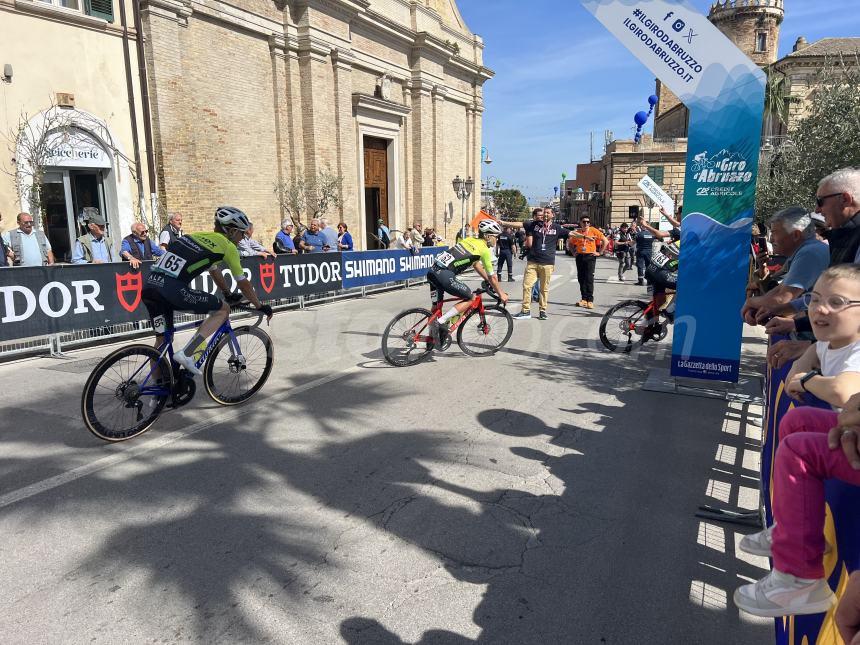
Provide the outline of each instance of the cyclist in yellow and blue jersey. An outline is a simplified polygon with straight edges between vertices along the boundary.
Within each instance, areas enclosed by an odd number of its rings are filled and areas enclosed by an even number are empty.
[[[201,375],[193,355],[226,320],[229,315],[230,305],[244,298],[271,320],[272,308],[261,303],[253,287],[241,267],[237,246],[250,226],[250,220],[241,210],[227,206],[216,209],[213,232],[194,233],[181,236],[168,244],[164,253],[152,267],[142,291],[142,299],[150,315],[156,335],[156,348],[163,344],[165,330],[173,328],[173,312],[177,310],[205,314],[209,314],[183,349],[174,354],[174,361],[195,375]],[[222,293],[222,297],[191,288],[189,283],[206,270]],[[219,268],[222,263],[229,269],[242,295],[232,294]]]
[[[463,300],[446,312],[437,320],[431,322],[430,331],[438,348],[441,344],[441,329],[447,329],[448,321],[469,309],[473,295],[471,288],[457,278],[458,275],[472,268],[485,280],[490,284],[503,303],[507,303],[508,297],[500,285],[494,271],[492,254],[484,238],[489,235],[501,235],[501,226],[494,220],[485,219],[479,223],[479,238],[464,238],[446,252],[439,255],[427,275],[427,279],[430,285],[434,304],[442,300],[446,292]]]

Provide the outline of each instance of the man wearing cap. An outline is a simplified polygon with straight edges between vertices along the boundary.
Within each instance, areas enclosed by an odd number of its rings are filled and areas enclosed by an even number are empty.
[[[380,245],[380,249],[388,249],[391,241],[390,229],[385,225],[384,220],[380,218],[378,221],[378,225],[377,236]]]
[[[83,210],[86,219],[88,232],[75,240],[71,261],[75,264],[91,263],[96,264],[107,263],[119,261],[115,246],[109,236],[105,235],[106,221],[96,208],[88,207]]]
[[[276,254],[296,254],[297,252],[293,238],[294,223],[288,218],[282,221],[281,229],[276,236],[273,244],[273,248]]]

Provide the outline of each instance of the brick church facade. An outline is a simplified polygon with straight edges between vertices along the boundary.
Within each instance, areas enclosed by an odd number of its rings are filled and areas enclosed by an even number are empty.
[[[183,213],[187,230],[209,226],[215,205],[227,203],[243,208],[256,223],[255,237],[269,245],[283,216],[275,192],[275,185],[327,170],[342,178],[342,205],[328,217],[347,222],[359,248],[372,248],[376,218],[383,218],[393,230],[417,223],[443,231],[458,205],[450,183],[454,176],[473,177],[479,187],[481,159],[482,85],[493,73],[482,65],[483,41],[468,30],[453,0],[240,0],[232,5],[215,0],[142,0],[142,14],[160,201],[168,210]],[[477,211],[479,195],[474,193],[467,203],[467,212]]]

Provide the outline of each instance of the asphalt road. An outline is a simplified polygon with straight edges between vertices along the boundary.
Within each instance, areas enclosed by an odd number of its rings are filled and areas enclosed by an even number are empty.
[[[44,358],[0,365],[0,642],[9,643],[428,643],[765,644],[773,640],[773,623],[741,615],[730,600],[735,587],[765,574],[766,561],[737,555],[738,529],[695,519],[698,504],[756,507],[757,429],[750,406],[641,391],[649,368],[665,364],[668,340],[629,358],[602,353],[595,341],[601,312],[623,297],[644,296],[644,288],[608,282],[614,262],[599,262],[596,311],[580,311],[572,261],[560,255],[547,321],[518,321],[508,347],[494,358],[469,359],[455,347],[426,363],[402,370],[381,362],[380,334],[395,312],[430,301],[424,286],[277,315],[269,330],[276,343],[276,367],[264,390],[246,406],[222,409],[201,391],[189,407],[165,415],[153,430],[132,442],[108,446],[91,436],[80,421],[79,398],[86,376],[108,347],[77,352],[68,360]]]

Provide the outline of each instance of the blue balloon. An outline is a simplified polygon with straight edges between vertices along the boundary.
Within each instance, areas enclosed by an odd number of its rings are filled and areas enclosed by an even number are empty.
[[[648,99],[649,105],[654,106],[659,102],[659,98],[655,95],[651,95]]]
[[[634,117],[634,121],[637,125],[641,127],[648,121],[648,115],[645,111],[641,111],[636,113]]]

